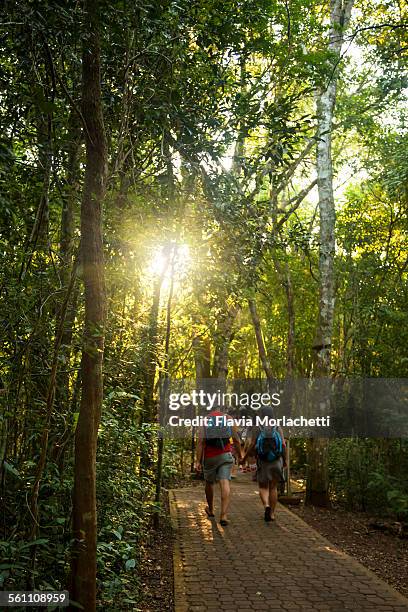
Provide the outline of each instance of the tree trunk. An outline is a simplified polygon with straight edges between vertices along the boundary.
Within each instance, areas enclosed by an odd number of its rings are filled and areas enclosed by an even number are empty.
[[[353,0],[330,0],[330,28],[328,49],[334,56],[333,70],[327,85],[318,92],[316,106],[318,131],[316,167],[317,171],[320,220],[319,249],[319,302],[318,323],[314,348],[316,355],[314,373],[316,377],[330,377],[332,331],[333,327],[335,289],[334,266],[335,244],[335,206],[333,190],[333,172],[331,146],[332,142],[332,127],[336,96],[337,80],[337,66],[341,58],[341,50],[344,38],[344,32],[349,23]],[[328,440],[315,438],[308,441],[308,469],[306,495],[306,502],[314,505],[325,506],[329,505],[328,480]]]
[[[96,459],[97,437],[103,398],[103,376],[102,371],[106,313],[105,282],[104,278],[102,205],[105,192],[107,158],[105,132],[101,96],[100,40],[99,29],[99,0],[85,0],[82,70],[82,114],[85,122],[86,166],[81,209],[81,245],[80,256],[85,294],[85,324],[81,368],[81,399],[79,416],[75,436],[75,455],[73,509],[73,527],[75,543],[72,560],[72,599],[80,604],[88,612],[96,610],[96,554],[97,532],[96,501]]]
[[[286,375],[289,381],[288,396],[288,408],[287,413],[290,416],[294,400],[292,384],[295,368],[295,321],[294,298],[291,276],[289,267],[286,262],[284,272],[276,259],[275,266],[281,279],[281,282],[285,291],[287,301],[288,317],[287,348],[286,346]],[[291,456],[290,437],[286,438],[286,492],[289,497],[292,493],[291,486],[291,472],[290,468]]]
[[[159,341],[158,333],[161,292],[162,287],[169,263],[169,249],[166,244],[162,251],[165,261],[162,271],[155,281],[153,291],[153,298],[149,316],[149,323],[146,341],[146,355],[143,375],[144,377],[143,410],[142,418],[144,423],[151,424],[155,422],[156,411],[154,404],[154,398],[155,380],[158,361]],[[141,450],[140,465],[140,469],[142,473],[146,475],[151,469],[154,444],[151,431],[147,430],[145,434],[145,447]]]
[[[239,311],[239,306],[235,304],[233,306],[229,307],[227,312],[220,323],[217,332],[218,340],[214,356],[213,377],[225,380],[228,372],[228,365],[229,347],[233,337],[233,325]]]
[[[291,277],[289,268],[287,267],[284,282],[284,286],[287,300],[288,316],[287,348],[286,351],[286,367],[287,375],[289,378],[293,376],[295,368],[295,320],[294,301],[294,297]]]
[[[295,323],[294,296],[291,275],[288,263],[287,261],[283,266],[273,253],[273,261],[282,286],[285,292],[287,304],[288,316],[287,346],[286,349],[286,374],[289,379],[294,375],[295,362]]]
[[[250,298],[248,302],[254,329],[258,348],[259,357],[261,361],[263,369],[268,380],[269,381],[274,380],[273,371],[269,361],[266,349],[262,332],[261,324],[257,310],[256,302],[254,298]]]
[[[211,378],[211,343],[209,338],[201,335],[195,335],[192,342],[194,356],[195,370],[196,388],[199,389],[203,380]],[[196,438],[196,429],[193,425],[191,433],[191,444],[190,451],[191,455],[190,462],[190,472],[194,474],[195,464]],[[194,416],[196,416],[196,410],[194,407]]]
[[[162,287],[169,263],[169,255],[168,248],[164,247],[162,252],[165,259],[165,263],[160,274],[156,279],[154,283],[152,305],[150,311],[148,332],[146,341],[147,345],[146,350],[146,358],[144,375],[145,379],[144,406],[144,421],[151,423],[154,417],[153,397],[154,393],[154,382],[157,368],[159,340],[158,335],[159,313],[160,306],[161,292]]]
[[[203,379],[207,379],[211,377],[211,344],[209,338],[196,335],[193,339],[193,345],[195,368],[196,376],[196,380],[199,381]]]
[[[334,68],[328,84],[318,92],[316,107],[318,129],[317,154],[316,165],[318,181],[319,208],[320,218],[319,251],[319,272],[320,276],[319,291],[319,303],[318,324],[314,349],[316,350],[316,372],[318,376],[330,375],[331,342],[332,336],[334,309],[334,288],[335,220],[336,216],[333,189],[332,140],[332,127],[336,96],[337,82],[337,65],[340,60],[341,50],[344,38],[344,32],[348,25],[354,0],[331,0],[331,24],[329,38],[329,50],[334,56]]]
[[[164,391],[164,395],[166,398],[169,382],[169,357],[171,330],[171,310],[174,286],[174,271],[175,259],[177,255],[176,249],[174,249],[171,270],[169,294],[168,296],[166,314],[166,331],[164,353],[163,373]],[[163,432],[159,430],[158,449],[158,459],[157,459],[155,500],[157,507],[160,503],[161,497],[162,473],[164,448],[164,441]],[[159,515],[157,511],[154,517],[154,526],[157,528],[159,524]]]
[[[284,282],[284,286],[287,298],[288,316],[287,351],[286,349],[286,366],[287,376],[290,381],[293,378],[295,369],[295,321],[294,298],[291,277],[289,268],[287,265]],[[286,475],[287,483],[286,492],[289,497],[292,493],[291,484],[291,453],[290,438],[288,437],[286,441],[286,458],[287,468]],[[293,399],[293,390],[291,389],[289,393],[290,411],[291,411]]]

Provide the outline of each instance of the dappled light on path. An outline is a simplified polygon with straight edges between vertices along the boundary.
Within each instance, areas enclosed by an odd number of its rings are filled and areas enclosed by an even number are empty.
[[[175,612],[226,612],[233,611],[294,610],[340,612],[360,610],[364,612],[408,612],[408,601],[349,556],[338,550],[298,517],[282,506],[277,509],[277,521],[268,524],[264,522],[261,506],[252,482],[244,479],[239,479],[232,484],[232,499],[229,525],[224,528],[219,525],[216,507],[216,519],[209,520],[205,514],[204,490],[200,487],[174,490],[171,508],[176,531],[175,562]]]

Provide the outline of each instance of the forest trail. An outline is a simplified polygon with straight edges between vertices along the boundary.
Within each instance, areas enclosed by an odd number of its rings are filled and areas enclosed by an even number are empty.
[[[173,525],[175,529],[174,564],[175,612],[236,612],[276,610],[302,610],[326,612],[342,612],[349,610],[367,612],[408,612],[408,600],[356,561],[338,549],[303,521],[281,505],[277,509],[277,521],[269,524],[264,522],[256,486],[247,475],[242,475],[232,482],[232,501],[229,515],[230,523],[225,529],[215,520],[210,521],[205,515],[204,489],[200,486],[170,491],[170,505]]]

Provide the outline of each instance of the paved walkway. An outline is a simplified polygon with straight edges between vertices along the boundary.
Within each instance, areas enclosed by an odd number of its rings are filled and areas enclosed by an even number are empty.
[[[204,487],[195,487],[171,491],[170,496],[172,518],[176,533],[174,557],[175,591],[175,612],[256,612],[265,610],[339,612],[351,610],[365,612],[408,612],[408,600],[398,593],[355,560],[339,550],[299,518],[282,506],[278,506],[275,523],[264,523],[255,483],[251,483],[245,476],[232,482],[233,491],[229,525],[223,529],[217,521],[208,519],[204,512]]]

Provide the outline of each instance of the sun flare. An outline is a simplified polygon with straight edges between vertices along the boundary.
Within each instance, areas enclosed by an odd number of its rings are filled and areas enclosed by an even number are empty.
[[[191,265],[191,257],[189,245],[185,244],[179,244],[174,246],[172,251],[170,253],[166,253],[162,247],[156,249],[153,253],[150,261],[147,267],[147,275],[150,279],[164,274],[164,283],[168,283],[172,275],[175,281],[178,281],[184,277],[188,271]]]

